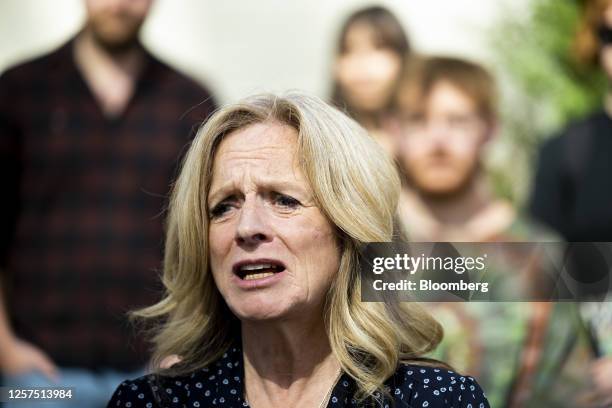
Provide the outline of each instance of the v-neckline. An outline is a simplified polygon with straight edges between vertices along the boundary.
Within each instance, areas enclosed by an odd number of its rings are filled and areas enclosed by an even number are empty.
[[[143,47],[143,65],[140,73],[135,80],[133,90],[122,111],[117,116],[110,116],[105,113],[100,103],[93,90],[80,69],[76,61],[75,48],[75,38],[67,44],[67,58],[70,62],[70,67],[73,72],[73,74],[83,91],[87,96],[87,101],[96,112],[99,119],[106,127],[115,127],[120,125],[130,113],[136,101],[140,98],[144,85],[148,82],[148,78],[151,74],[154,63],[153,59]]]
[[[226,393],[222,386],[217,380],[216,385],[217,395],[223,395],[226,399],[229,397],[235,397],[235,402],[240,404],[239,406],[252,408],[248,403],[245,397],[245,389],[246,385],[245,381],[244,360],[244,356],[241,344],[233,344],[228,350],[225,357],[220,358],[222,361],[221,366],[227,367],[228,362],[232,364],[231,375],[240,377],[240,388],[236,394]],[[346,372],[342,371],[341,375],[337,379],[331,390],[328,401],[324,406],[326,408],[338,401],[347,397],[350,401],[349,395],[352,389],[350,378]],[[229,354],[232,352],[236,354],[234,357]],[[233,364],[232,360],[239,364]]]

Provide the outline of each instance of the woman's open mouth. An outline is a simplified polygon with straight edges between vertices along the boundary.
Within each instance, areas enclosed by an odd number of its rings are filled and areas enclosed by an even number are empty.
[[[238,276],[242,280],[246,281],[266,278],[285,270],[285,266],[279,261],[267,260],[257,260],[255,261],[243,261],[235,264],[233,268],[234,274]]]

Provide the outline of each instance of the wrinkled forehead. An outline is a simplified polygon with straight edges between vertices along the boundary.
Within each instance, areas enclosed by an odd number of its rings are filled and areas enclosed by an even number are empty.
[[[297,131],[290,126],[276,122],[263,122],[249,125],[227,134],[219,144],[214,154],[212,168],[212,177],[210,190],[214,189],[227,182],[239,173],[245,176],[254,177],[271,183],[275,180],[284,182],[293,181],[303,183],[305,182],[300,166],[297,142]]]
[[[220,155],[226,155],[229,153],[242,155],[244,154],[248,155],[259,151],[274,150],[278,149],[295,150],[297,143],[297,131],[289,125],[274,121],[275,122],[260,122],[247,125],[232,131],[223,136],[216,150],[215,159]]]
[[[296,130],[292,127],[286,124],[274,121],[267,121],[250,124],[229,132],[221,138],[215,150],[213,158],[213,167],[218,166],[228,159],[271,158],[280,154],[289,155],[294,158],[297,154],[297,149],[298,135]]]

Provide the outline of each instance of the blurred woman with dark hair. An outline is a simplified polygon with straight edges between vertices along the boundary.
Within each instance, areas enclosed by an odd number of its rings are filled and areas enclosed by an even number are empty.
[[[334,66],[333,103],[357,120],[390,154],[394,154],[392,137],[394,125],[390,117],[390,103],[406,57],[410,52],[410,45],[401,23],[388,9],[378,6],[372,6],[353,13],[343,24],[340,32]]]

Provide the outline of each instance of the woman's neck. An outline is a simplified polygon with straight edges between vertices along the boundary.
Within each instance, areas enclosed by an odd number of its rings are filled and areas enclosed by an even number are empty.
[[[310,406],[317,407],[334,384],[340,370],[340,365],[332,353],[321,314],[317,314],[316,319],[311,320],[272,322],[242,322],[242,345],[244,356],[245,382],[246,395],[250,406],[256,408],[263,407]]]

